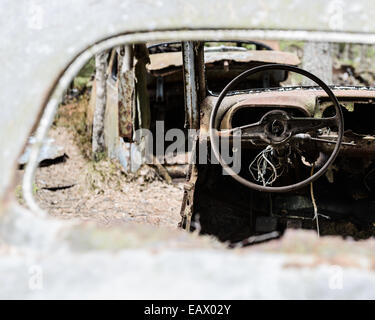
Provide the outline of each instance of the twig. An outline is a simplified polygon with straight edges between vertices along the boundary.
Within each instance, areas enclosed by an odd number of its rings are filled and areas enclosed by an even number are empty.
[[[314,195],[313,186],[313,182],[311,182],[310,187],[310,192],[313,206],[314,210],[314,218],[312,219],[316,219],[316,225],[317,229],[318,237],[320,237],[319,223],[318,216],[318,210],[316,202]],[[313,164],[311,170],[311,176],[312,176],[314,172],[315,164]]]

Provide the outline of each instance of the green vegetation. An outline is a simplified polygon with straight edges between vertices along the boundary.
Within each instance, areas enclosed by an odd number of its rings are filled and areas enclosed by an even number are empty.
[[[74,88],[78,89],[80,91],[87,87],[91,87],[91,80],[94,74],[95,70],[95,60],[93,56],[86,64],[81,70],[76,77],[73,82]]]
[[[82,153],[86,158],[91,159],[91,129],[89,124],[87,120],[87,114],[89,107],[89,95],[90,94],[86,93],[71,101],[70,101],[65,104],[60,105],[56,116],[54,121],[53,126],[61,126],[66,127],[71,129],[74,134],[75,141],[80,149]]]
[[[298,49],[303,50],[304,46],[304,41],[299,41],[281,40],[283,41],[279,41],[280,50],[283,51],[291,52],[295,52],[297,48]]]

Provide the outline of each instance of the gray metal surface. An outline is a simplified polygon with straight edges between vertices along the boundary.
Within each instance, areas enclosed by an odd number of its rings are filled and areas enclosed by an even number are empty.
[[[51,138],[47,138],[49,139],[45,139],[43,144],[41,148],[41,151],[37,160],[38,162],[39,163],[45,160],[53,160],[57,158],[62,157],[64,154],[64,148],[61,146],[55,144],[55,140]],[[30,144],[26,147],[25,151],[18,160],[18,164],[23,165],[25,165],[29,160],[29,158],[31,150],[31,145],[35,143],[35,139],[32,137],[30,137],[28,144]]]
[[[202,236],[198,243],[191,234],[176,234],[174,230],[169,230],[170,238],[157,236],[158,229],[145,230],[138,226],[132,226],[124,230],[102,230],[73,228],[67,221],[49,221],[35,217],[20,209],[13,209],[13,213],[0,226],[0,233],[8,245],[0,251],[0,299],[7,299],[281,299],[373,299],[375,281],[373,252],[375,247],[374,239],[363,244],[359,249],[354,241],[326,238],[319,241],[313,231],[288,232],[282,241],[273,241],[247,249],[229,250],[208,244]]]

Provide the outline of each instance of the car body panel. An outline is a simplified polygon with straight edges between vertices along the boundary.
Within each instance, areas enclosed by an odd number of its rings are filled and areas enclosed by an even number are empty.
[[[230,61],[246,63],[252,62],[271,63],[277,63],[284,64],[297,65],[301,62],[296,55],[289,52],[258,50],[248,50],[250,51],[238,52],[205,52],[205,63],[213,63],[223,61]],[[158,71],[172,67],[182,67],[182,57],[181,52],[169,52],[167,53],[159,53],[150,55],[151,63],[147,67],[148,70],[153,71]]]

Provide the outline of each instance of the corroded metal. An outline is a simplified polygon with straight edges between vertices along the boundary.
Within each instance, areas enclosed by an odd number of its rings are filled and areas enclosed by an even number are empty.
[[[133,137],[133,116],[135,108],[135,92],[134,80],[133,47],[129,45],[125,47],[124,52],[124,56],[119,59],[118,70],[118,104],[119,132],[119,136],[124,138],[126,141],[131,142]]]
[[[199,139],[198,133],[193,137],[193,147],[190,155],[188,171],[187,170],[186,181],[184,187],[184,193],[180,213],[182,220],[180,226],[185,228],[189,232],[191,229],[192,218],[194,210],[194,200],[195,188],[198,177],[198,170],[196,162],[197,151],[197,147]]]
[[[184,73],[183,71],[184,78],[185,112],[186,117],[185,120],[185,127],[192,129],[199,129],[199,116],[198,103],[197,90],[198,86],[197,81],[197,74],[196,63],[195,59],[194,48],[196,44],[192,41],[187,41],[182,43],[182,49],[183,63]]]
[[[278,63],[294,65],[298,65],[300,61],[296,55],[288,52],[274,51],[268,51],[264,50],[258,51],[230,52],[205,52],[204,57],[205,63],[213,63],[223,61],[230,61],[246,63],[252,62],[273,63]],[[181,67],[183,63],[181,52],[169,52],[167,53],[159,53],[150,55],[151,64],[146,67],[151,71],[164,69],[174,67]]]
[[[150,62],[147,48],[145,44],[138,44],[134,46],[136,62],[135,63],[135,75],[136,83],[135,81],[136,101],[137,113],[138,127],[140,128],[149,129],[151,122],[151,113],[147,87],[147,76],[146,65]]]
[[[223,119],[222,128],[230,128],[230,121],[234,113],[239,109],[248,106],[257,106],[272,107],[282,105],[288,107],[296,108],[305,113],[311,115],[315,112],[318,117],[330,104],[321,104],[320,110],[315,110],[316,100],[319,98],[329,98],[323,90],[312,87],[303,89],[303,87],[295,87],[286,89],[284,88],[259,90],[239,96],[237,95],[228,96],[224,99],[221,107],[218,113],[219,117]],[[344,99],[354,101],[364,99],[375,99],[375,88],[369,87],[347,87],[333,86],[331,88],[338,99]],[[216,102],[217,97],[209,96],[203,102],[201,106],[201,136],[207,136],[208,130],[208,125],[210,113],[209,111]]]

